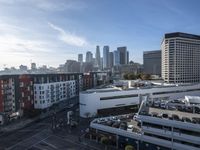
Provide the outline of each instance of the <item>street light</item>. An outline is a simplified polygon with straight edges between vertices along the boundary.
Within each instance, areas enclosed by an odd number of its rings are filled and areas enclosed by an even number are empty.
[[[139,143],[140,142],[136,141],[137,146],[137,150],[139,150]]]

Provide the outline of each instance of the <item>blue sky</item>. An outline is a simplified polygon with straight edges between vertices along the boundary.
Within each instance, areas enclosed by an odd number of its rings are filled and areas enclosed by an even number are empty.
[[[60,64],[64,64],[67,59],[77,59],[77,54],[81,53],[85,54],[88,50],[95,52],[96,45],[100,45],[101,50],[104,45],[110,45],[110,50],[114,50],[119,46],[126,46],[130,52],[130,60],[142,63],[142,57],[143,51],[160,49],[160,44],[164,34],[168,32],[174,32],[178,31],[196,34],[200,34],[200,17],[199,19],[200,11],[199,7],[200,5],[200,0],[114,0],[0,0],[0,70],[5,66],[9,67],[13,66],[17,67],[21,64],[30,66],[30,62],[36,62],[38,66],[46,65],[56,67]]]

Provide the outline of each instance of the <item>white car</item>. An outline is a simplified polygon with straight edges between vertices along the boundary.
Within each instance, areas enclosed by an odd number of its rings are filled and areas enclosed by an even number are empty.
[[[164,109],[166,108],[166,102],[161,102],[160,107]]]
[[[127,130],[128,132],[132,132],[133,130],[133,125],[128,125]]]

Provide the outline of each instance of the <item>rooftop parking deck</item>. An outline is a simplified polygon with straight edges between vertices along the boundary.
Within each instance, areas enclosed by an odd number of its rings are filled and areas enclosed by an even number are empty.
[[[141,131],[140,122],[137,121],[133,119],[134,114],[126,114],[128,115],[124,115],[108,117],[103,118],[95,119],[92,123],[100,124],[101,125],[110,127],[119,129],[124,130],[126,130],[128,132],[141,133]]]
[[[194,113],[185,112],[176,110],[172,110],[157,108],[149,107],[149,111],[146,115],[167,119],[179,121],[187,122],[191,123],[200,124],[200,114]]]

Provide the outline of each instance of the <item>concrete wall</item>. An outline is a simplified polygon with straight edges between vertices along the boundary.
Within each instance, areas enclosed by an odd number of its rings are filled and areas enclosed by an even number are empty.
[[[167,97],[171,99],[184,98],[186,94],[187,95],[192,96],[200,96],[200,84],[196,84],[198,85],[184,86],[164,87],[156,88],[142,89],[128,90],[116,91],[112,92],[108,91],[104,92],[84,92],[80,93],[80,115],[81,117],[85,117],[85,113],[90,113],[91,116],[97,114],[97,110],[100,109],[118,107],[117,105],[123,104],[123,106],[135,105],[139,104],[140,98],[142,95],[146,95],[147,94],[152,98],[162,98],[160,99]],[[138,96],[136,97],[126,98],[114,99],[104,100],[100,100],[100,98],[107,97],[115,96],[130,95],[135,95],[133,94],[138,94]],[[172,93],[162,94],[164,93],[155,95],[158,92],[170,92]],[[188,91],[187,93],[187,90],[195,90],[196,88],[196,91]],[[180,91],[182,92],[177,92]]]

